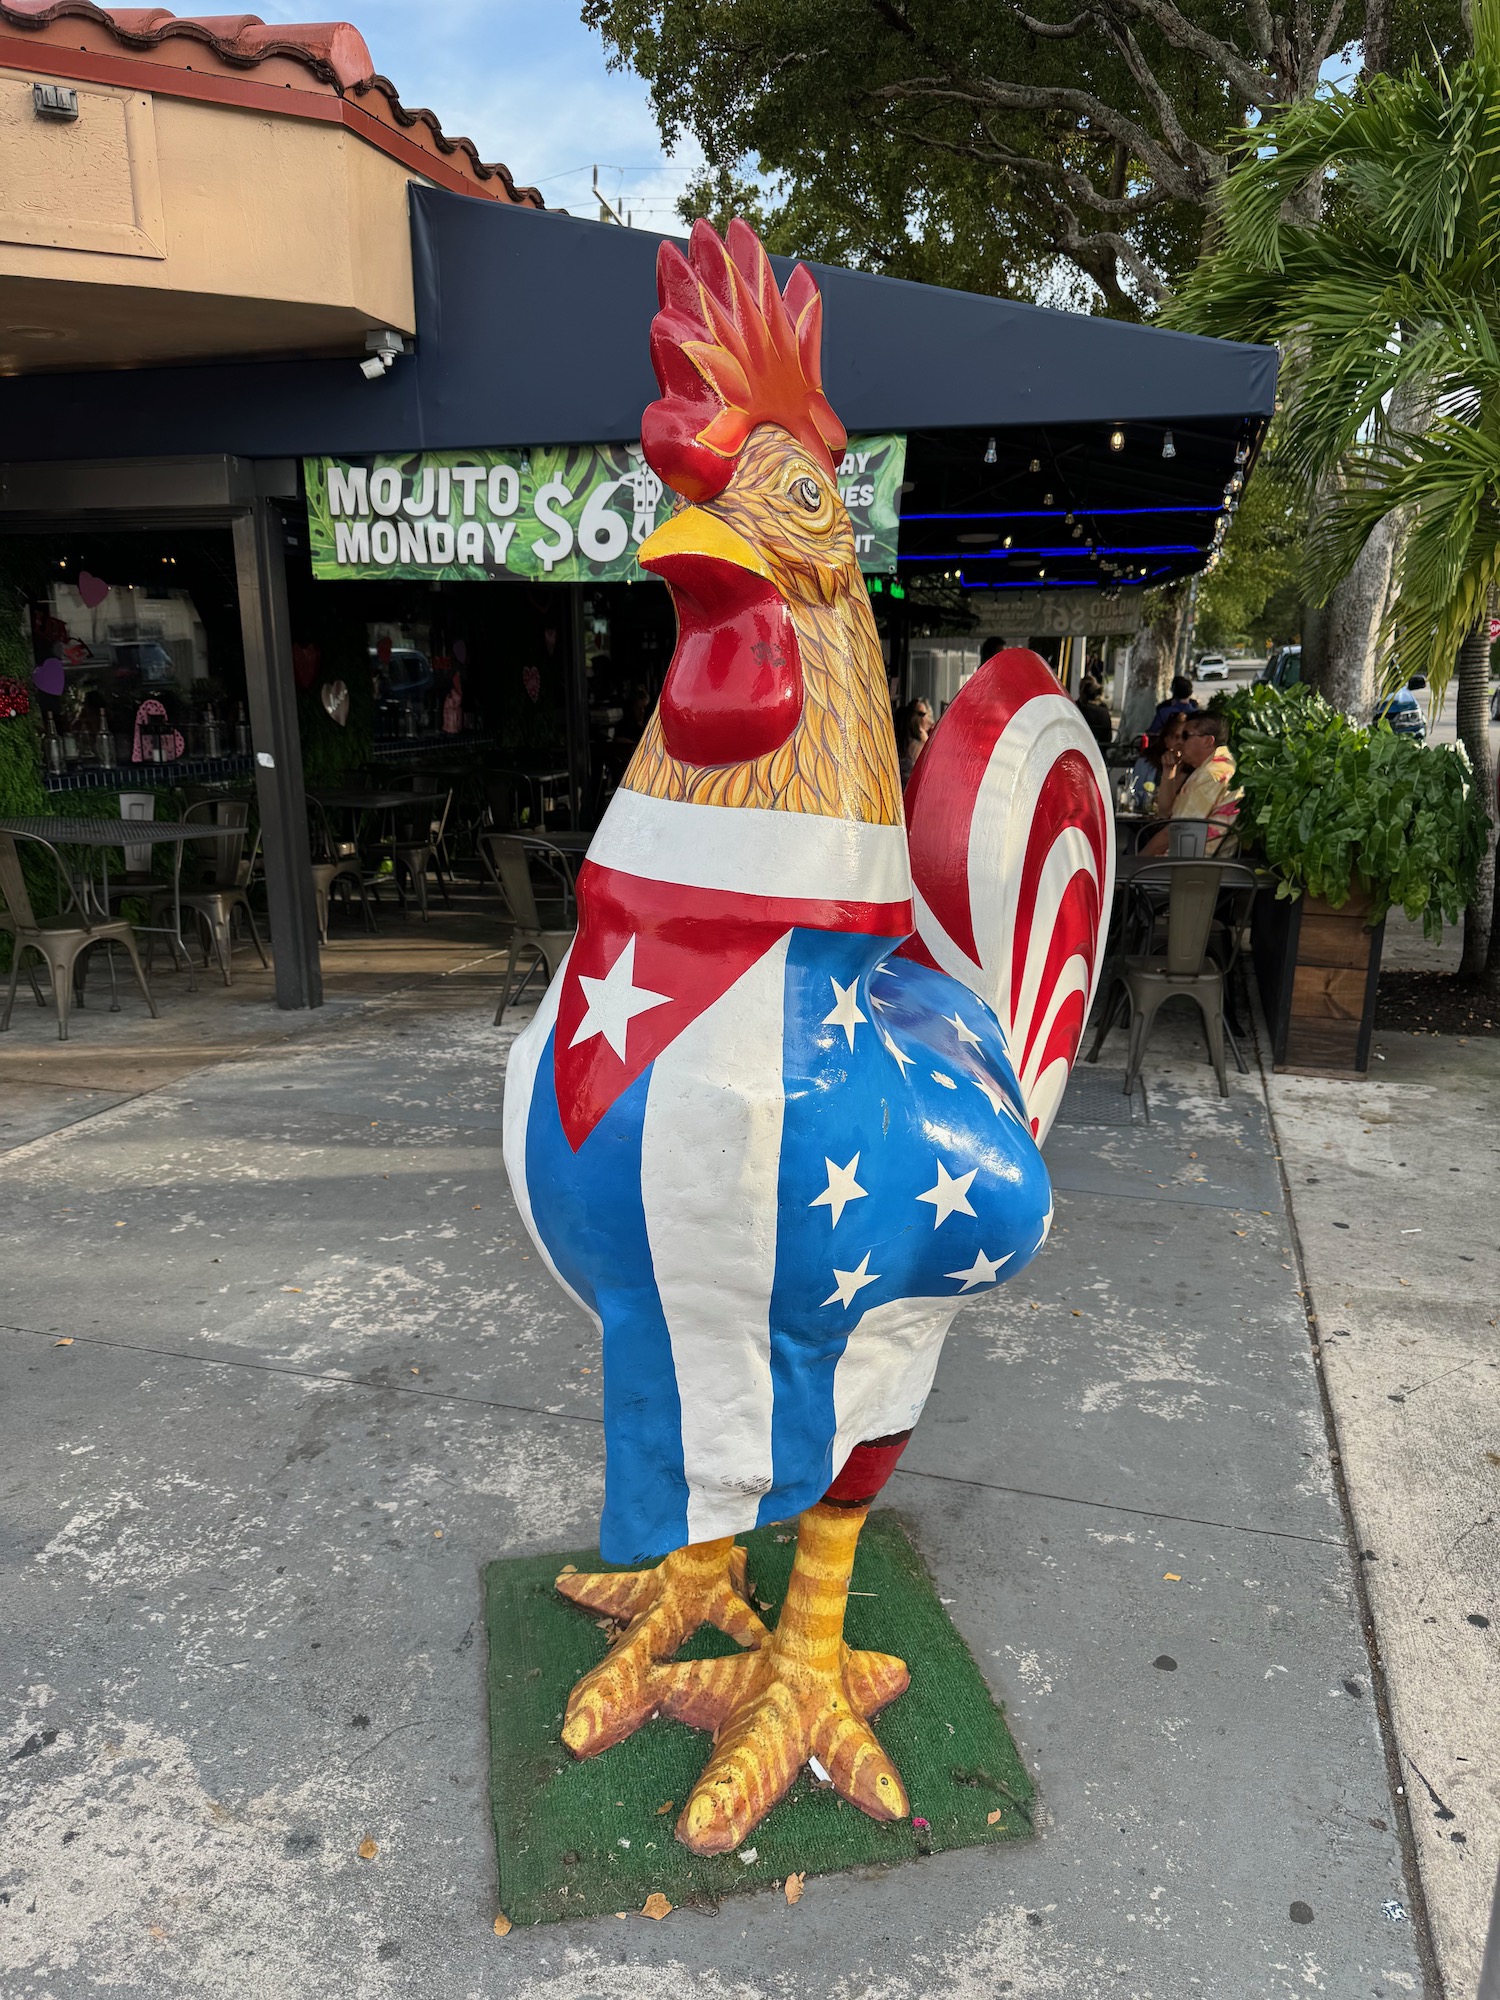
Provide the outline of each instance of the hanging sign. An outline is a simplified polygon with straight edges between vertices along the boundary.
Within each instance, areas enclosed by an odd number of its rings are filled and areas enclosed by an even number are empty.
[[[313,574],[319,579],[512,580],[571,582],[645,581],[634,552],[675,503],[635,444],[501,450],[381,454],[352,459],[319,457],[304,460]],[[906,438],[890,435],[852,439],[838,470],[839,489],[850,512],[861,568],[885,572],[895,567]]]

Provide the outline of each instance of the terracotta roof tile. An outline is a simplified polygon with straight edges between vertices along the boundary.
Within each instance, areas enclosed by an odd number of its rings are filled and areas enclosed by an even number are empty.
[[[517,186],[507,166],[483,161],[470,139],[446,136],[432,111],[402,106],[395,85],[375,71],[369,50],[357,27],[342,21],[267,25],[256,14],[176,15],[164,7],[102,7],[89,0],[0,0],[0,37],[9,29],[48,43],[50,52],[79,47],[78,28],[85,28],[84,52],[110,47],[118,54],[197,75],[220,66],[220,74],[247,77],[264,67],[276,83],[338,96],[362,110],[375,129],[358,120],[354,126],[375,144],[382,144],[379,128],[404,135],[407,142],[444,165],[439,180],[459,179],[472,193],[540,208],[545,205],[537,189]]]

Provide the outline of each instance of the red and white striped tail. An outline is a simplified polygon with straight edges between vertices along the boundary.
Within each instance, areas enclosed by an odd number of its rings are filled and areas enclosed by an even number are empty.
[[[903,952],[959,978],[991,1006],[1003,1027],[1034,1134],[1040,1142],[1057,1112],[1080,1041],[1101,967],[1114,875],[1114,831],[1107,776],[1099,749],[1078,711],[1044,661],[1030,650],[1010,649],[992,656],[965,685],[934,730],[916,766],[905,796],[917,931]]]

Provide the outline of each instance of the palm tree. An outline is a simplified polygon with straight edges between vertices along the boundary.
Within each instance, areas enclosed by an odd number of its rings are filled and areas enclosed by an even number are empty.
[[[1165,315],[1183,330],[1282,344],[1287,362],[1277,455],[1324,495],[1309,542],[1308,575],[1313,600],[1324,602],[1377,535],[1394,535],[1392,590],[1381,642],[1381,672],[1390,685],[1420,671],[1439,697],[1459,666],[1458,731],[1487,807],[1496,800],[1487,722],[1489,612],[1500,575],[1500,0],[1473,0],[1473,54],[1448,69],[1365,78],[1353,88],[1284,108],[1232,141],[1236,157],[1218,203],[1212,246]],[[1496,917],[1493,843],[1465,925],[1464,972],[1500,983],[1500,921]]]

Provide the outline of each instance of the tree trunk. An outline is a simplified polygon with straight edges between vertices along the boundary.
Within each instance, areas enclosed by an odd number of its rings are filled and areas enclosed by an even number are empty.
[[[1126,667],[1118,741],[1123,744],[1144,731],[1161,699],[1166,695],[1172,673],[1182,612],[1181,600],[1170,603],[1152,624],[1144,626],[1133,641]]]
[[[1489,745],[1488,710],[1490,645],[1487,612],[1465,639],[1458,655],[1457,734],[1469,755],[1475,784],[1493,819],[1496,773]],[[1490,963],[1496,890],[1495,830],[1492,824],[1475,894],[1465,911],[1461,977],[1476,980],[1484,978]]]
[[[1387,516],[1374,530],[1349,575],[1336,589],[1327,606],[1327,632],[1321,691],[1333,707],[1351,715],[1359,725],[1369,722],[1376,695],[1376,665],[1379,637],[1391,583],[1396,527],[1393,516]]]

